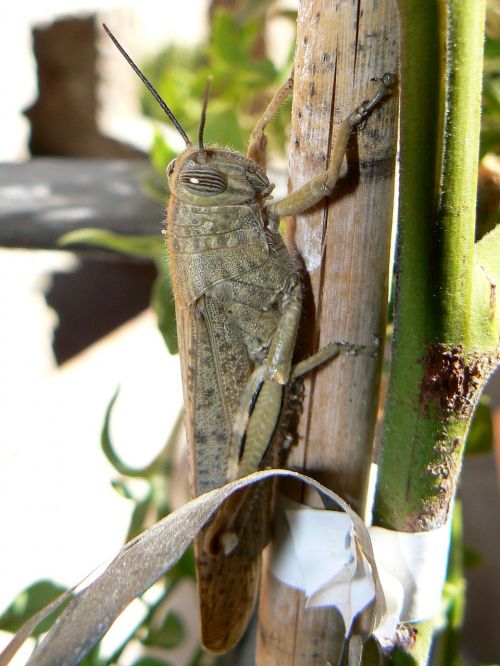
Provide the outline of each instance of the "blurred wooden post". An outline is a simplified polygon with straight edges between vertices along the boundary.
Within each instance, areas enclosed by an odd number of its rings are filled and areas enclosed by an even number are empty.
[[[364,129],[356,132],[349,145],[346,167],[331,200],[287,224],[288,245],[296,248],[307,272],[303,336],[299,343],[302,357],[336,339],[369,345],[377,338],[384,344],[397,130],[397,90],[392,98],[374,112]],[[373,92],[369,79],[398,69],[399,32],[394,0],[302,0],[299,11],[290,151],[290,187],[291,191],[327,167],[330,146],[338,124],[357,105]],[[307,472],[340,494],[358,511],[362,510],[372,455],[381,358],[340,357],[307,379],[303,414],[298,428],[299,440],[289,456],[288,465]],[[262,581],[256,664],[260,666],[324,666],[327,660],[336,665],[345,630],[339,614],[334,608],[305,609],[303,594],[278,582],[265,567]],[[312,498],[295,495],[296,499],[311,504]]]

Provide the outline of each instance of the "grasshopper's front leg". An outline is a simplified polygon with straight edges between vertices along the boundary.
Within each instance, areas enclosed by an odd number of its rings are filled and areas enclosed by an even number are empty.
[[[370,100],[364,101],[340,124],[336,140],[330,155],[329,167],[326,172],[315,177],[298,189],[279,201],[269,204],[268,208],[270,216],[276,218],[293,215],[297,215],[309,209],[326,197],[330,195],[335,187],[347,147],[350,135],[359,126],[363,126],[372,111],[390,91],[396,79],[393,74],[386,73],[382,78],[373,80],[378,84],[378,90]]]

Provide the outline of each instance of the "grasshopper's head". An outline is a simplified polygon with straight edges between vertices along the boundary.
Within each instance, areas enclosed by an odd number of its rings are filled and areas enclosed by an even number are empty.
[[[206,206],[233,205],[251,202],[269,195],[273,188],[268,179],[264,169],[255,162],[236,152],[227,149],[190,146],[167,166],[167,176],[171,193],[178,198],[194,205]]]
[[[255,162],[234,151],[215,147],[204,147],[203,136],[211,78],[208,78],[200,120],[197,147],[188,143],[186,150],[167,166],[167,175],[170,192],[180,199],[196,205],[204,206],[235,205],[254,201],[257,197],[262,198],[269,195],[274,186],[270,184],[264,169]]]
[[[194,205],[207,206],[227,205],[247,203],[268,196],[273,189],[262,166],[234,151],[218,148],[206,148],[203,143],[203,138],[210,79],[206,88],[199,130],[198,145],[193,145],[188,136],[170,109],[106,26],[102,25],[105,30],[121,53],[160,105],[186,143],[186,149],[166,167],[170,192],[180,199]]]

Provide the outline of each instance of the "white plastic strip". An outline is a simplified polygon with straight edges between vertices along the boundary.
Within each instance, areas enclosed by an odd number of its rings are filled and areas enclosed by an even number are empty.
[[[348,514],[342,512],[313,509],[280,496],[278,511],[277,530],[271,551],[270,566],[273,575],[286,584],[304,591],[307,607],[324,606],[336,606],[344,619],[346,636],[349,632],[354,618],[375,596],[375,587],[368,563],[355,541],[353,523]]]
[[[307,606],[336,606],[343,616],[346,635],[349,633],[354,617],[366,607],[374,597],[375,589],[369,564],[356,544],[351,518],[344,512],[313,509],[281,497],[278,508],[277,532],[271,550],[270,569],[274,576],[284,583],[305,592]],[[402,533],[375,527],[368,527],[375,556],[375,561],[387,602],[387,609],[373,633],[382,641],[391,639],[398,623],[406,621],[417,621],[433,617],[441,609],[441,594],[446,571],[449,537],[449,525],[436,530],[418,533]]]
[[[401,621],[418,621],[428,619],[437,614],[441,608],[441,596],[446,574],[448,555],[450,526],[449,521],[445,526],[431,531],[412,533],[394,531],[372,526],[369,530],[377,564],[385,590],[389,584],[390,576],[402,587]]]

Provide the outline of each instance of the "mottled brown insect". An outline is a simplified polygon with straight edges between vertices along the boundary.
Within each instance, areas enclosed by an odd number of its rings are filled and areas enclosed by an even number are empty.
[[[335,343],[293,368],[292,361],[301,310],[301,283],[299,274],[278,231],[280,217],[302,213],[333,191],[351,132],[363,122],[392,86],[393,77],[387,74],[377,81],[378,89],[374,96],[357,107],[342,124],[326,171],[280,201],[269,200],[273,187],[265,172],[265,127],[292,89],[291,77],[278,91],[252,133],[247,155],[202,144],[208,89],[205,97],[197,145],[192,143],[170,110],[110,33],[111,38],[168,115],[186,143],[186,148],[167,168],[170,195],[166,225],[183,381],[187,438],[190,451],[192,491],[196,496],[260,468],[282,412],[284,391],[291,380],[339,352],[356,353],[364,350],[345,343]],[[253,610],[258,585],[261,551],[267,539],[269,489],[252,489],[232,498],[198,537],[195,546],[203,644],[210,652],[225,652],[235,645],[244,631]]]

